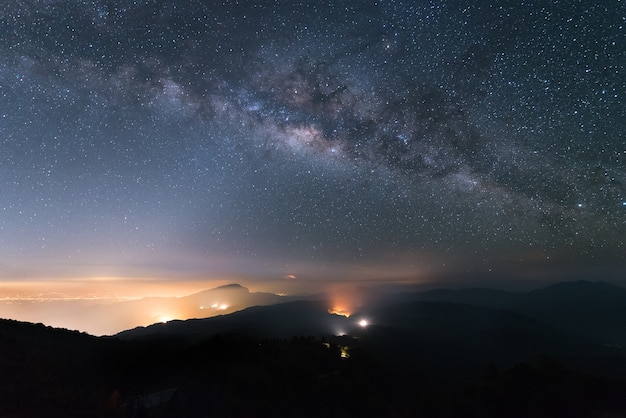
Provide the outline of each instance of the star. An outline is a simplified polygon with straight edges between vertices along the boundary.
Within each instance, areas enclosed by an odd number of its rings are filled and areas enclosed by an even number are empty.
[[[172,281],[201,277],[245,277],[252,281],[281,276],[296,265],[299,277],[350,279],[368,272],[382,277],[415,277],[416,270],[433,272],[428,279],[436,281],[463,271],[479,276],[486,265],[505,276],[520,271],[502,260],[538,260],[537,254],[552,254],[540,264],[548,277],[569,264],[624,265],[624,163],[624,56],[622,15],[602,6],[513,4],[504,8],[480,1],[469,8],[402,1],[329,3],[241,2],[214,6],[196,1],[174,5],[161,1],[124,3],[102,0],[80,5],[64,0],[42,3],[29,0],[6,5],[0,30],[0,179],[0,279],[89,277],[156,277]]]

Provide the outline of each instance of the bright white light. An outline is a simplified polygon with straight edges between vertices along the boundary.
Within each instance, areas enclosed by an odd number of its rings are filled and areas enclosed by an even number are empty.
[[[221,304],[220,306],[219,304],[219,309],[222,310],[226,310],[228,307],[228,305],[226,304]]]
[[[363,319],[361,320],[360,320],[358,324],[360,324],[358,325],[364,328],[368,326],[369,324],[367,320]]]

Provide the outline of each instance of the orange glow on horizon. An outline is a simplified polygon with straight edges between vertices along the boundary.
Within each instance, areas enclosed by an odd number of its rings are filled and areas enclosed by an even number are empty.
[[[172,315],[167,314],[157,315],[157,322],[164,323],[166,323],[172,320],[176,319],[176,317]]]
[[[276,276],[271,280],[253,279],[249,277],[196,280],[174,279],[170,280],[144,277],[102,277],[89,278],[45,279],[19,281],[15,279],[4,281],[0,287],[0,317],[83,331],[96,335],[110,335],[126,329],[179,319],[204,318],[228,313],[247,307],[247,303],[234,297],[224,296],[207,297],[205,291],[236,283],[248,288],[249,292],[270,292],[276,294],[287,285],[290,295],[312,295],[312,290],[326,292],[328,314],[350,317],[371,302],[368,291],[337,282],[309,283],[305,280],[283,280]],[[336,330],[340,336],[344,330]]]
[[[175,280],[169,281],[156,279],[127,277],[96,277],[81,279],[59,279],[24,281],[3,281],[0,290],[0,301],[35,301],[72,300],[107,300],[114,301],[133,300],[151,297],[178,297],[187,296],[194,293],[232,283],[232,280]]]
[[[332,308],[328,309],[328,313],[331,314],[343,316],[347,318],[350,317],[351,313],[345,309],[343,308],[337,307]]]
[[[103,277],[101,278],[33,280],[19,282],[14,280],[2,282],[0,289],[0,318],[46,324],[50,326],[82,331],[97,335],[109,335],[138,326],[146,326],[156,323],[162,323],[177,319],[203,318],[230,312],[239,301],[216,300],[214,308],[202,307],[195,303],[191,304],[185,297],[235,282],[232,280],[163,280],[143,278],[127,278]]]

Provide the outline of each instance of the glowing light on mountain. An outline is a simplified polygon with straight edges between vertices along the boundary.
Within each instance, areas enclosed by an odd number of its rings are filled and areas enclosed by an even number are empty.
[[[350,358],[349,347],[347,346],[341,346],[340,349],[340,356],[345,359]]]
[[[355,312],[361,311],[372,302],[370,294],[367,290],[344,287],[335,287],[329,291],[329,313],[339,315],[346,317],[350,317]]]
[[[363,319],[358,322],[359,326],[360,326],[364,328],[368,326],[369,324],[369,322],[365,319]]]
[[[346,317],[346,318],[350,316],[351,313],[343,308],[337,307],[332,308],[328,309],[328,313],[331,314],[338,315]]]
[[[158,322],[165,323],[166,323],[175,319],[177,318],[173,315],[169,314],[160,314],[162,315],[158,315],[157,318]]]

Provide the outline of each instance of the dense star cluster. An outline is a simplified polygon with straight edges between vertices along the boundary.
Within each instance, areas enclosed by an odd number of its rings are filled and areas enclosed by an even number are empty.
[[[614,0],[600,4],[584,1],[523,2],[341,1],[269,1],[59,0],[9,0],[0,12],[0,276],[6,279],[42,277],[247,274],[278,275],[306,265],[310,279],[316,277],[314,266],[325,266],[324,275],[333,275],[332,265],[385,266],[419,277],[429,272],[519,270],[522,262],[549,268],[584,265],[624,267],[626,227],[626,3]]]

